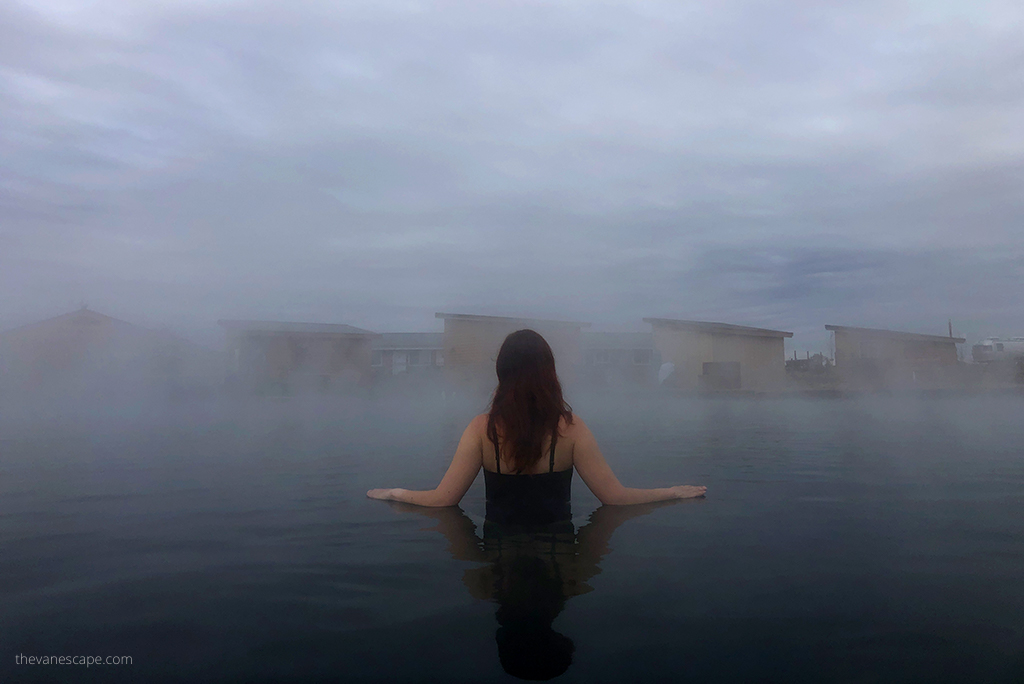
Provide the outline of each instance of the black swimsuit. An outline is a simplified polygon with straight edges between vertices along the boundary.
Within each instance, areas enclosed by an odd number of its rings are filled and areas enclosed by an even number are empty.
[[[548,473],[518,475],[514,474],[501,474],[500,469],[500,453],[497,443],[495,447],[497,472],[485,471],[486,511],[487,520],[504,524],[520,524],[529,525],[548,524],[571,519],[570,500],[573,468],[561,471],[554,471],[555,440],[553,436],[551,443]]]

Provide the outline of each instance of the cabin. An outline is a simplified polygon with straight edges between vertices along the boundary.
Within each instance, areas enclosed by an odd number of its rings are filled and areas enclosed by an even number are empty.
[[[616,389],[651,388],[657,384],[657,377],[661,362],[661,357],[654,345],[652,333],[646,332],[588,332],[582,332],[581,340],[583,349],[583,384],[589,389]]]
[[[659,318],[643,318],[652,328],[653,345],[663,361],[657,377],[661,386],[686,392],[748,391],[753,392],[775,392],[783,390],[786,383],[784,339],[793,336],[790,332],[723,323]]]
[[[371,363],[375,386],[380,388],[391,387],[398,389],[405,389],[435,385],[440,388],[444,363],[443,344],[443,332],[393,332],[380,334],[373,340]]]
[[[966,343],[964,338],[868,328],[832,325],[826,325],[825,329],[833,333],[835,369],[843,387],[847,389],[893,389],[919,387],[941,386],[951,381],[960,361],[956,345]]]
[[[444,320],[443,345],[443,379],[447,391],[477,396],[491,392],[497,384],[495,364],[499,347],[509,333],[522,329],[532,329],[542,335],[551,347],[555,358],[557,372],[564,388],[577,384],[581,379],[583,363],[582,330],[591,325],[585,322],[448,313],[437,313],[436,317]]]
[[[247,393],[284,394],[331,392],[345,392],[370,387],[373,377],[371,366],[372,345],[377,333],[344,324],[336,324],[246,320],[219,320],[226,333],[227,369],[228,382],[235,388]]]
[[[145,328],[84,307],[78,310],[0,333],[0,393],[18,397],[42,396],[114,400],[138,397],[142,395],[153,397],[212,392],[222,383],[223,359],[220,353],[164,331]]]

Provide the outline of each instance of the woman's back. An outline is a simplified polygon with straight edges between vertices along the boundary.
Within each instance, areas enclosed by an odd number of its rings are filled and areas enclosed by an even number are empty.
[[[529,473],[512,473],[513,466],[506,458],[503,464],[499,442],[486,440],[484,460],[487,520],[502,524],[545,525],[571,519],[571,484],[573,468],[572,459],[573,445],[569,439],[554,439],[548,437],[544,445],[549,458],[538,459]],[[559,428],[568,427],[563,419]]]
[[[684,486],[642,490],[623,487],[602,456],[590,431],[573,413],[563,398],[550,345],[533,330],[520,330],[508,335],[500,348],[495,366],[498,382],[489,413],[475,417],[463,434],[447,472],[435,490],[417,492],[400,489],[367,491],[367,496],[432,506],[457,505],[482,467],[485,471],[488,512],[504,518],[536,519],[548,522],[568,516],[572,473],[574,468],[594,494],[604,504],[632,504],[704,495],[704,488]]]
[[[541,474],[556,471],[572,470],[574,464],[573,460],[576,432],[575,428],[580,420],[573,414],[573,423],[568,423],[564,418],[559,421],[558,434],[555,442],[554,465],[552,469],[550,461],[551,435],[546,435],[542,442],[541,452],[542,456],[525,474]],[[481,436],[482,440],[482,467],[489,472],[513,473],[516,465],[508,458],[507,450],[502,446],[501,459],[497,459],[497,450],[495,444],[484,431]],[[487,414],[483,414],[477,417],[478,424],[486,428]]]

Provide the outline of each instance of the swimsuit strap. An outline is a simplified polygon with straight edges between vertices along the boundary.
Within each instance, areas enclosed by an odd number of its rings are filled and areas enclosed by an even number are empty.
[[[550,452],[549,463],[549,472],[554,473],[555,450],[557,435],[557,427],[555,432],[552,435]]]
[[[551,443],[549,458],[549,472],[554,473],[555,453],[557,434],[553,432]],[[496,468],[497,473],[500,474],[500,452],[497,440],[492,440],[495,448]]]

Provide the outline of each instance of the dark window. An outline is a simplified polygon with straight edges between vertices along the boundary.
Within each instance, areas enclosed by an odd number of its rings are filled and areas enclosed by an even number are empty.
[[[996,346],[996,350],[999,351],[1004,351],[1004,345],[1001,343],[997,343]]]
[[[650,365],[652,362],[652,350],[648,349],[633,349],[633,363],[637,365]]]
[[[431,350],[411,350],[409,353],[409,365],[430,365],[432,362],[432,354]]]
[[[703,367],[703,386],[707,389],[720,390],[741,389],[740,362],[704,362]]]
[[[383,356],[381,350],[375,350],[372,353],[371,366],[383,366]]]

